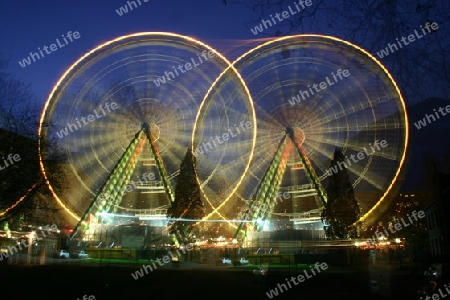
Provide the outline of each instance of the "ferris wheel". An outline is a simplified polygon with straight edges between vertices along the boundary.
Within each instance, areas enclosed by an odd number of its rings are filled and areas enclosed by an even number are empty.
[[[404,102],[399,89],[387,69],[366,51],[348,42],[332,37],[313,35],[302,35],[279,38],[253,48],[231,64],[217,51],[195,39],[170,33],[139,33],[118,38],[101,45],[85,54],[68,69],[57,83],[46,102],[39,127],[39,152],[42,171],[55,198],[75,220],[105,218],[108,212],[130,213],[150,208],[164,210],[173,200],[172,186],[187,148],[191,148],[197,159],[198,179],[209,213],[204,220],[219,219],[232,225],[238,214],[239,226],[250,220],[262,229],[260,221],[279,215],[317,214],[328,200],[325,190],[329,175],[340,171],[329,167],[337,148],[345,156],[344,166],[361,207],[362,220],[366,219],[384,200],[397,182],[403,169],[408,141],[408,123]],[[153,178],[136,186],[150,193],[164,193],[164,199],[147,197],[122,202],[125,193],[140,164],[144,170],[151,165],[156,174],[136,172]],[[291,197],[290,207],[282,212],[275,210],[280,192]],[[251,204],[242,215],[241,200]]]
[[[88,52],[67,69],[53,89],[47,100],[41,117],[39,131],[39,150],[41,169],[56,200],[75,221],[92,222],[100,217],[105,219],[108,213],[132,214],[142,210],[163,211],[173,202],[173,186],[182,160],[191,144],[191,136],[196,115],[204,97],[220,74],[227,70],[227,88],[213,91],[215,102],[209,107],[214,117],[210,122],[234,122],[236,109],[246,109],[241,113],[254,119],[250,96],[245,84],[226,58],[209,46],[192,38],[171,33],[149,32],[123,36],[105,43]],[[242,159],[233,164],[235,176],[227,178],[229,186],[236,186],[243,176],[238,163],[249,164]],[[202,176],[199,182],[215,182],[218,173],[212,172]],[[133,189],[143,191],[140,195],[123,202],[125,195]],[[226,162],[216,158],[207,162],[211,169],[221,169],[217,164]],[[203,151],[206,157],[216,152],[208,148]],[[244,152],[251,153],[254,146],[251,142]],[[231,144],[240,141],[236,138]]]
[[[274,39],[252,49],[232,63],[245,81],[254,101],[257,133],[255,149],[249,169],[234,196],[225,199],[229,205],[218,203],[213,211],[220,215],[237,216],[238,222],[234,226],[241,228],[246,220],[260,230],[264,229],[264,220],[284,215],[295,221],[304,218],[320,220],[320,214],[327,202],[326,188],[331,175],[345,169],[361,210],[360,222],[366,220],[383,202],[399,180],[404,168],[408,139],[408,122],[404,100],[398,87],[389,72],[376,58],[360,47],[335,37],[315,35],[298,35]],[[337,170],[330,164],[337,150],[345,157]],[[280,195],[290,199],[281,205]],[[221,80],[217,80],[214,87],[220,89]],[[208,109],[203,109],[198,113],[208,115]],[[205,125],[199,117],[202,129]],[[212,124],[210,130],[216,129]]]

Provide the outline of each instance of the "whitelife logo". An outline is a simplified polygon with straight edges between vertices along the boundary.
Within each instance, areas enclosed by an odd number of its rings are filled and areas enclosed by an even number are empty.
[[[259,207],[258,207],[253,203],[250,201],[246,201],[246,202],[243,208],[236,218],[239,220],[244,220],[244,222],[248,222],[247,220],[247,216],[253,216],[256,212],[261,211],[265,211],[269,209],[270,208],[272,208],[277,204],[278,200],[281,204],[285,199],[290,199],[291,196],[289,192],[279,192],[277,198],[271,203],[267,202],[269,201],[264,202],[264,204]]]
[[[132,278],[136,280],[137,280],[142,277],[146,274],[148,274],[149,269],[151,273],[152,272],[158,268],[153,260],[152,265],[142,265],[142,268],[138,270],[131,274]],[[162,259],[157,257],[156,261],[160,267],[165,266],[163,265],[167,264],[173,260],[171,259],[178,259],[181,255],[180,251],[177,249],[176,251],[178,256],[174,256],[171,251],[169,251],[169,255],[165,255]],[[190,251],[193,250],[193,245],[194,244],[190,243],[183,247],[181,249],[184,255],[185,253],[186,255],[186,251]]]
[[[292,8],[289,4],[288,9],[289,11],[286,10],[280,13],[276,13],[275,16],[278,21],[281,22],[285,19],[287,19],[296,14],[300,12],[306,8],[312,5],[312,0],[308,0],[304,1],[302,0],[297,1],[299,2],[294,2],[294,5],[296,9],[296,11],[292,9]],[[277,24],[277,23],[273,16],[269,15],[272,22],[269,20],[264,20],[263,18],[261,24],[250,29],[253,34],[256,35],[259,33],[264,32],[262,31]]]
[[[443,289],[444,287],[447,292],[447,294],[443,293],[441,288],[438,289],[438,293],[434,293],[434,294],[430,296],[428,295],[424,297],[420,297],[420,299],[429,300],[439,300],[446,297],[450,294],[449,286],[446,284],[444,284]]]
[[[409,221],[407,224],[403,218],[399,219],[402,221],[397,223],[393,226],[392,225],[388,226],[389,231],[393,234],[394,233],[401,230],[406,227],[410,225],[414,222],[412,218],[416,221],[418,221],[418,217],[421,219],[425,217],[425,213],[426,212],[422,211],[417,212],[414,210],[411,217],[408,213],[407,217]],[[383,228],[384,233],[380,232],[377,231],[374,236],[370,239],[369,240],[373,243],[375,243],[377,238],[386,238],[390,235],[389,234],[386,228]],[[402,223],[403,225],[405,227],[402,227]]]
[[[417,122],[414,123],[414,124],[417,129],[421,129],[421,128],[426,126],[432,122],[436,121],[436,118],[439,119],[440,119],[438,112],[437,113],[436,109],[433,109],[435,116],[426,114],[425,113],[425,117]],[[444,108],[441,107],[437,110],[440,112],[442,116],[446,116],[449,112],[450,114],[450,105],[447,105],[445,108],[446,113],[444,112]]]
[[[213,58],[216,54],[212,51],[203,50],[201,54],[197,54],[197,58],[199,63],[196,63],[196,61],[192,56],[190,60],[192,64],[188,62],[183,65],[179,65],[176,67],[174,66],[172,67],[175,74],[173,72],[169,71],[165,71],[164,75],[160,77],[159,77],[155,80],[153,80],[154,84],[158,87],[173,79],[181,75],[178,71],[178,70],[183,74],[190,70],[194,67],[194,68],[199,66],[205,62],[208,61],[208,58]]]
[[[282,283],[282,284],[278,283],[277,287],[276,287],[265,294],[271,299],[279,295],[279,292],[283,294],[283,288],[287,291],[291,288],[292,288],[291,282],[295,285],[297,285],[305,281],[305,279],[309,279],[316,275],[320,273],[323,269],[324,270],[328,269],[328,265],[324,262],[319,264],[319,262],[316,262],[314,266],[310,266],[310,274],[309,275],[307,270],[304,270],[304,275],[301,274],[296,277],[292,276],[290,279],[286,278],[285,277],[286,284]],[[289,288],[285,285],[288,284]],[[314,268],[317,272],[317,274],[314,270]]]
[[[95,300],[96,299],[95,296],[91,295],[90,296],[84,295],[82,299],[80,300]],[[77,298],[77,300],[79,300],[81,299]]]
[[[20,161],[20,159],[21,159],[19,154],[14,154],[14,155],[10,153],[10,155],[9,153],[6,160],[3,156],[2,159],[4,164],[3,168],[1,162],[0,164],[0,171],[5,169],[9,166],[13,164],[16,162]],[[9,161],[9,165],[8,163]]]
[[[131,180],[130,180],[126,186],[116,186],[115,188],[119,193],[123,193],[123,194],[132,192],[133,190],[137,190],[139,186],[140,187],[145,186],[154,182],[155,182],[156,177],[155,173],[143,173],[142,176],[142,181],[139,177],[137,181]],[[107,194],[101,196],[104,200],[108,200],[111,196]]]
[[[337,83],[338,81],[348,77],[350,76],[350,72],[346,69],[342,71],[341,69],[340,69],[336,71],[335,75],[333,71],[331,74],[334,80],[334,82],[328,78],[328,76],[325,77],[325,81],[321,82],[318,84],[314,83],[311,88],[309,84],[308,87],[309,92],[306,90],[300,90],[298,94],[290,99],[288,100],[291,105],[299,104],[302,100],[306,100],[305,95],[308,98],[313,95],[314,95],[314,93],[313,89],[318,93]],[[337,78],[338,76],[339,80]],[[317,88],[320,87],[320,89]],[[302,99],[299,98],[301,97]]]
[[[65,44],[61,43],[58,37],[56,40],[57,44],[51,44],[48,48],[46,44],[44,45],[42,50],[39,46],[38,48],[38,52],[40,53],[36,53],[30,52],[29,56],[21,61],[18,62],[21,67],[24,68],[37,60],[39,60],[44,57],[44,55],[43,50],[44,50],[46,54],[51,54],[51,53],[56,51],[69,44],[70,43],[66,40],[69,39],[71,43],[72,42],[77,39],[81,37],[80,33],[78,31],[74,31],[73,34],[70,30],[66,36],[62,35]],[[56,46],[58,45],[59,47]]]
[[[364,159],[366,154],[368,158],[369,157],[375,153],[375,151],[374,147],[376,147],[379,152],[380,150],[380,144],[382,148],[384,148],[388,146],[388,145],[386,140],[382,140],[380,143],[377,139],[372,147],[372,143],[369,143],[370,148],[372,149],[372,153],[368,153],[366,147],[363,148],[365,153],[361,152],[357,153],[357,155],[351,154],[350,157],[353,162],[356,163],[360,160]],[[338,167],[342,172],[343,168],[347,168],[347,164],[345,162],[337,161],[337,162],[334,166],[329,168],[326,172],[327,176],[332,176],[334,172],[336,174],[339,172]],[[350,160],[346,155],[345,157],[347,160],[348,165],[351,166],[351,164]]]
[[[238,126],[234,123],[236,134],[234,134],[232,129],[230,127],[227,132],[222,134],[221,136],[217,135],[213,138],[214,137],[210,137],[210,139],[213,144],[209,142],[204,142],[194,150],[194,154],[197,158],[199,154],[203,154],[216,147],[217,147],[217,143],[222,144],[227,141],[231,138],[233,138],[241,134],[241,129],[243,133],[247,130],[252,128],[252,123],[249,121],[243,122],[245,121],[241,121]]]
[[[422,31],[423,35],[420,35],[417,30],[418,29],[414,30],[414,34],[409,34],[407,38],[409,42],[406,41],[406,37],[402,37],[401,39],[401,43],[398,38],[396,38],[397,46],[394,42],[394,44],[388,43],[387,47],[377,52],[377,54],[380,59],[384,57],[386,57],[391,53],[393,53],[398,50],[398,49],[397,45],[402,49],[402,43],[405,47],[406,46],[415,41],[417,36],[417,40],[427,35],[426,31],[425,30],[421,25],[420,27]],[[425,23],[425,27],[429,33],[436,31],[438,28],[438,24],[434,22],[430,23],[430,22]]]
[[[127,1],[127,3],[128,4],[115,10],[119,16],[125,15],[124,14],[128,13],[128,8],[129,7],[131,12],[133,9],[133,5],[135,9],[136,8],[139,6],[136,3],[136,1]],[[137,1],[139,4],[140,7],[142,5],[141,0],[137,0]],[[150,1],[148,0],[142,0],[145,3]]]
[[[111,110],[115,110],[119,107],[118,106],[116,102],[109,103],[109,101],[105,103],[104,107],[100,106],[100,111],[101,109],[102,114],[99,114],[94,108],[93,113],[95,114],[90,114],[86,117],[82,116],[79,121],[78,117],[75,119],[76,123],[67,123],[67,125],[63,130],[62,128],[59,132],[55,132],[60,139],[66,136],[68,136],[69,132],[73,132],[79,129],[84,126],[80,123],[83,122],[84,125],[87,125],[92,122],[106,115],[105,108],[108,113],[112,112],[111,111]]]
[[[32,241],[35,237],[36,241],[37,241],[41,240],[47,236],[52,236],[54,231],[55,233],[58,229],[56,224],[52,224],[51,226],[47,225],[46,224],[45,228],[41,229],[40,230],[42,234],[42,238],[39,237],[36,232],[30,232],[28,241],[26,240],[21,239],[21,240],[17,242],[18,250],[16,246],[7,246],[8,250],[5,252],[0,252],[0,261],[2,261],[4,257],[6,260],[11,254],[11,256],[19,252],[19,248],[21,252],[22,250],[21,244],[22,245],[23,245],[25,249],[29,246],[28,242]]]

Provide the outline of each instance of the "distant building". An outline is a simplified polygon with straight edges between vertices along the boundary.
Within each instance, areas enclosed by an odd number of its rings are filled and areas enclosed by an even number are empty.
[[[433,201],[425,208],[426,220],[429,236],[429,243],[431,259],[435,261],[439,260],[444,261],[450,261],[450,220],[448,216],[450,215],[450,174],[436,173],[435,178],[436,178],[435,185],[433,188]]]

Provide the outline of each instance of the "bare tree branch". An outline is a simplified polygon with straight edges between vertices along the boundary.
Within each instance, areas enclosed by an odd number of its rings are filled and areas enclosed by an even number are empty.
[[[403,93],[410,104],[432,97],[446,98],[450,93],[450,75],[448,63],[448,58],[450,51],[450,31],[445,29],[450,26],[450,2],[446,1],[432,0],[419,1],[415,0],[371,0],[367,1],[349,0],[312,0],[312,5],[295,14],[258,34],[262,36],[274,36],[308,33],[324,34],[338,37],[356,44],[365,49],[387,66],[400,86]],[[244,24],[250,29],[260,24],[262,20],[269,20],[271,15],[288,10],[289,6],[294,7],[294,1],[282,0],[260,0],[238,1],[227,1],[227,5],[240,5],[249,11],[250,20]],[[407,37],[416,30],[420,32],[427,22],[434,22],[438,24],[438,29],[380,59],[376,53],[385,48],[390,44],[394,44],[403,37]]]

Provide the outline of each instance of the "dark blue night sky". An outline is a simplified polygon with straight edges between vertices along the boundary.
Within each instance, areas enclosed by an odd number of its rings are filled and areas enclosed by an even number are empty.
[[[419,299],[449,296],[450,236],[450,100],[450,0],[0,0],[0,250],[1,296],[21,282],[18,299],[177,299],[182,295],[189,299],[271,299],[286,291],[279,299]],[[62,259],[61,250],[70,252],[71,259]],[[443,263],[425,272],[431,262]],[[79,250],[86,251],[90,258],[80,258]]]
[[[294,1],[281,1],[282,5],[270,5],[263,8],[250,5],[261,1],[196,0],[192,1],[168,0],[163,1],[145,0],[127,1],[119,0],[96,2],[83,0],[74,2],[64,2],[52,0],[9,2],[2,4],[0,11],[0,55],[9,61],[6,71],[30,84],[35,92],[37,105],[41,108],[54,85],[66,69],[85,53],[99,45],[120,36],[138,32],[172,32],[193,37],[215,48],[229,59],[233,60],[250,48],[276,36],[310,33],[335,36],[360,46],[382,62],[392,74],[405,98],[408,109],[417,103],[429,99],[448,99],[450,83],[448,56],[450,47],[449,18],[450,5],[448,1],[428,1],[427,5],[408,0],[380,2],[376,7],[355,1],[311,1],[312,5],[293,15],[289,16],[257,34],[251,30],[260,25],[262,19],[275,21],[275,14],[294,8]],[[79,33],[79,37],[25,67],[21,67],[18,62],[27,58],[31,53],[62,40],[70,31]],[[413,112],[410,126],[415,134],[424,132],[416,129],[411,125],[438,106],[429,100],[425,108],[421,108],[419,113]],[[416,30],[422,37],[400,48],[395,45],[396,41],[413,34],[417,37]],[[432,22],[438,23],[438,29],[424,36],[423,26]],[[137,3],[132,11],[128,3]],[[127,13],[117,11],[127,6]],[[435,133],[435,140],[440,141],[440,134]],[[391,52],[386,51],[391,43]],[[385,53],[384,57],[380,57],[379,53]]]
[[[138,32],[149,31],[167,31],[195,37],[211,45],[221,51],[220,45],[230,45],[228,40],[252,38],[252,34],[243,24],[248,16],[248,12],[239,6],[225,6],[221,1],[209,0],[183,1],[172,0],[166,1],[141,1],[141,5],[120,16],[115,10],[126,5],[126,1],[117,0],[99,3],[88,1],[79,1],[71,3],[64,3],[60,1],[42,1],[38,3],[33,1],[3,3],[0,12],[0,53],[10,60],[8,71],[31,83],[38,96],[42,101],[48,94],[52,87],[64,70],[83,54],[100,44],[122,35]],[[39,47],[48,46],[58,38],[63,42],[61,35],[66,35],[68,31],[78,31],[81,37],[65,46],[24,68],[17,63],[27,57],[30,52],[37,52]]]
[[[420,86],[428,91],[419,96],[417,91],[410,91],[407,102],[414,103],[430,97],[444,98],[448,91],[448,76],[437,75],[443,82],[437,82],[434,78],[427,83],[422,69],[417,69],[417,74],[413,74],[415,61],[410,61],[410,69],[398,69],[394,62],[402,59],[411,60],[407,57],[413,55],[415,59],[429,61],[428,71],[433,72],[443,69],[443,63],[449,48],[448,16],[449,4],[445,1],[431,1],[429,5],[420,5],[413,1],[403,1],[393,7],[388,2],[374,10],[369,6],[361,3],[345,6],[333,1],[311,2],[312,5],[274,25],[258,35],[254,35],[250,29],[260,24],[261,19],[267,19],[284,10],[295,9],[293,1],[283,1],[282,6],[271,5],[263,11],[250,5],[257,2],[248,0],[242,1],[245,5],[231,4],[237,1],[206,0],[184,1],[171,0],[159,1],[135,1],[137,7],[120,16],[116,11],[127,5],[127,1],[120,0],[106,1],[99,3],[84,0],[71,3],[65,3],[58,1],[47,0],[37,3],[33,1],[7,2],[2,5],[0,12],[0,53],[10,61],[8,71],[31,83],[41,102],[47,96],[56,81],[66,68],[82,55],[99,44],[125,34],[147,31],[162,31],[173,32],[194,37],[214,47],[232,60],[242,53],[245,47],[237,50],[238,46],[251,42],[257,44],[266,38],[282,35],[304,33],[316,33],[335,36],[359,45],[374,55],[391,43],[420,29],[426,22],[433,21],[440,25],[435,34],[426,36],[380,60],[394,73],[404,89],[403,79],[414,86]],[[78,31],[82,37],[25,68],[21,67],[18,62],[45,45],[49,45],[69,31]],[[297,27],[290,28],[295,23]]]

